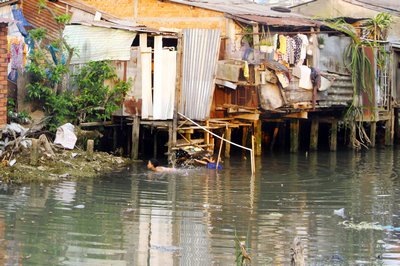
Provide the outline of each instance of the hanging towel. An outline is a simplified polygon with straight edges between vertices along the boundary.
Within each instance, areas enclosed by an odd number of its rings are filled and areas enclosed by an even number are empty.
[[[300,66],[299,65],[300,72],[300,76],[299,87],[301,88],[310,90],[313,89],[313,84],[311,80],[311,69],[308,67],[304,65]]]

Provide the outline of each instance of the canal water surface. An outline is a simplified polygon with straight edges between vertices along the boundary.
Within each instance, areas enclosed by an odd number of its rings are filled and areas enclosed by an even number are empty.
[[[222,172],[203,169],[188,169],[170,174],[149,173],[145,167],[145,163],[132,165],[121,172],[113,173],[101,178],[77,181],[65,180],[53,185],[34,184],[12,188],[2,185],[0,189],[0,265],[235,265],[235,239],[247,242],[253,265],[290,265],[290,244],[296,236],[302,239],[307,265],[400,265],[400,150],[377,149],[359,153],[344,151],[333,153],[268,154],[257,160],[257,174],[252,178],[250,174],[250,162],[239,158],[224,161]]]

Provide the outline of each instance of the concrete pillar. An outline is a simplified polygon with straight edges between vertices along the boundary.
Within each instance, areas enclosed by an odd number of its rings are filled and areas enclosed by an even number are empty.
[[[93,160],[94,150],[94,140],[89,139],[88,141],[87,139],[87,142],[86,157],[89,161]]]

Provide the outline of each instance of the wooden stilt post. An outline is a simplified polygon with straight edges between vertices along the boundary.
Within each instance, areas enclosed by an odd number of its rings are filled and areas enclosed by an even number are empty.
[[[39,153],[38,146],[39,140],[37,139],[32,139],[31,153],[30,156],[30,163],[32,166],[36,166],[38,162],[39,157]]]
[[[318,143],[319,125],[319,121],[314,119],[314,120],[311,121],[311,125],[310,140],[310,151],[316,151],[318,148]]]
[[[231,146],[230,143],[226,142],[225,145],[225,158],[230,158],[230,150]],[[225,132],[226,139],[229,141],[231,141],[231,133],[232,129],[228,127],[226,127]]]
[[[294,153],[298,152],[299,146],[299,120],[297,119],[292,119],[290,123],[290,152]]]
[[[330,151],[336,151],[337,149],[337,138],[338,124],[336,120],[331,123],[330,137],[329,142]]]
[[[400,138],[400,133],[399,116],[399,109],[397,108],[392,109],[394,110],[394,142],[396,142],[397,143]]]
[[[204,139],[205,143],[207,146],[207,148],[205,149],[210,150],[210,145],[209,147],[210,141],[210,134],[208,132],[204,132]],[[207,120],[205,124],[206,128],[209,128],[209,120]]]
[[[385,121],[385,145],[388,146],[392,145],[391,130],[392,130],[391,125],[392,127],[392,122],[390,118],[389,120]]]
[[[287,141],[286,136],[288,125],[287,121],[283,121],[279,126],[280,127],[279,132],[279,146],[280,150],[285,150],[287,146],[286,141]]]
[[[216,166],[216,171],[218,171],[219,164],[221,160],[220,159],[222,150],[223,142],[222,140],[220,143],[220,145],[218,155]],[[223,133],[222,138],[224,138],[224,134]]]
[[[279,123],[274,129],[273,135],[271,143],[270,150],[273,150],[275,145],[276,141],[279,131]]]
[[[352,122],[350,125],[349,143],[349,147],[353,149],[356,149],[357,148],[355,144],[356,140],[356,125],[355,123],[357,122]]]
[[[86,156],[87,160],[91,161],[93,160],[94,148],[94,140],[89,139],[88,141],[87,139],[87,143]]]
[[[248,128],[247,126],[243,126],[242,129],[242,146],[247,147],[247,142],[248,132]],[[244,150],[242,152],[242,157],[245,158],[246,158],[248,153]]]
[[[254,122],[255,142],[255,156],[261,156],[262,152],[262,120],[258,120]]]
[[[169,144],[168,149],[171,150],[168,154],[169,163],[175,168],[175,153],[173,153],[171,149],[176,147],[177,141],[177,131],[179,119],[178,114],[179,107],[180,103],[181,91],[182,82],[181,84],[182,71],[183,39],[183,34],[179,32],[177,42],[177,53],[176,76],[176,84],[174,104],[174,109],[173,118],[172,122],[171,131],[169,135]]]
[[[173,123],[175,122],[171,121],[173,122],[169,124],[168,131],[168,137],[169,135],[168,142],[168,162],[174,166],[175,166],[174,161],[175,158],[173,149],[171,148],[175,147],[173,141],[174,128]]]
[[[133,160],[137,160],[138,159],[139,145],[139,141],[140,123],[140,118],[137,116],[135,116],[133,121],[132,130],[132,138],[131,143],[132,141],[131,148],[131,157]]]
[[[371,147],[375,147],[376,145],[376,125],[377,125],[376,121],[372,121],[370,124],[370,136],[369,136],[371,143]]]
[[[113,129],[113,151],[115,152],[117,148],[117,127],[114,126]]]
[[[157,145],[158,147],[157,138],[157,134],[158,132],[156,128],[154,131],[153,129],[153,157],[156,158],[157,158]],[[168,155],[169,155],[170,150],[168,149]],[[168,142],[168,147],[169,148],[169,144]]]

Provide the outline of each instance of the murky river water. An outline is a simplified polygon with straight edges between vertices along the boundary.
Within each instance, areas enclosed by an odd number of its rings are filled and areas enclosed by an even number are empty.
[[[302,238],[305,249],[307,265],[400,265],[400,150],[378,149],[363,153],[351,152],[267,155],[257,161],[257,176],[250,178],[250,162],[236,159],[224,162],[224,169],[217,174],[213,171],[204,169],[184,170],[174,174],[160,174],[148,173],[144,164],[134,165],[125,171],[102,178],[75,182],[67,180],[51,186],[32,185],[10,189],[3,186],[0,192],[0,265],[233,265],[235,260],[235,232],[240,240],[248,240],[253,265],[288,265],[290,260],[290,245],[296,235]],[[344,215],[339,210],[344,207]]]

